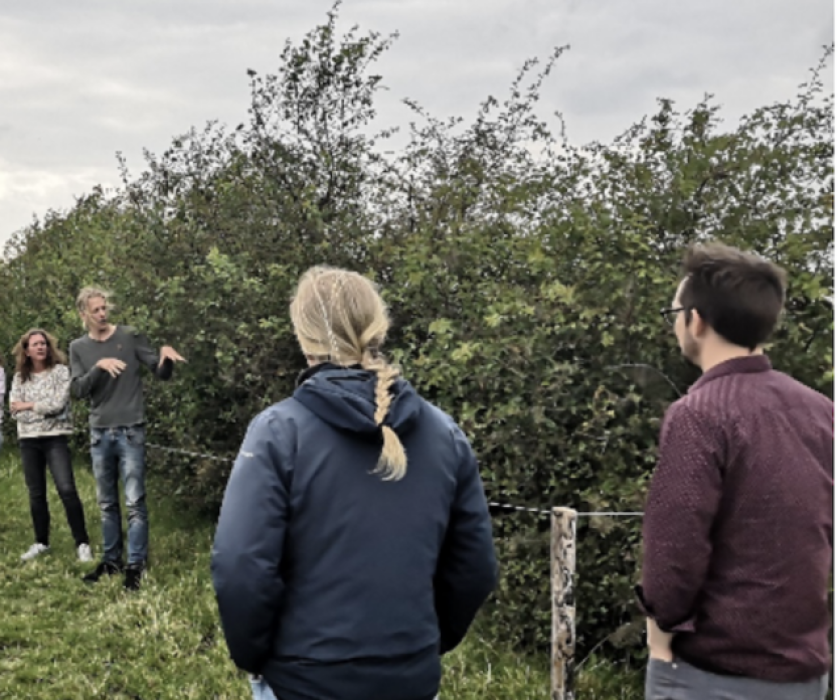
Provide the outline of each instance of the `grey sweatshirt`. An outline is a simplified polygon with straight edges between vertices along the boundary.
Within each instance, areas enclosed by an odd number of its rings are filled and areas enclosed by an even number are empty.
[[[144,365],[159,379],[167,380],[172,376],[173,364],[169,359],[159,366],[159,353],[151,347],[148,338],[132,327],[120,325],[106,341],[96,341],[87,334],[69,344],[73,394],[78,398],[91,400],[90,423],[91,428],[106,428],[136,425],[144,422],[144,405],[141,370]],[[106,371],[95,366],[98,361],[107,357],[125,361],[126,367],[119,376],[113,377]]]

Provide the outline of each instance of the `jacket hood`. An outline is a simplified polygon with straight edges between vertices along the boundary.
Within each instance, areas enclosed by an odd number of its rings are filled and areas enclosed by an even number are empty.
[[[299,376],[297,388],[293,394],[294,398],[330,425],[338,429],[377,437],[382,432],[373,418],[376,410],[375,395],[377,379],[375,373],[364,369],[360,366],[344,367],[327,363],[322,363],[306,370]],[[413,388],[405,379],[398,378],[392,385],[390,390],[392,401],[384,422],[399,435],[408,432],[419,414],[422,401]]]

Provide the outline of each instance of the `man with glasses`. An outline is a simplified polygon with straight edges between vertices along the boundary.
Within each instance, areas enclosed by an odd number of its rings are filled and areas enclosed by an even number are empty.
[[[785,275],[781,269],[759,257],[717,244],[689,248],[684,263],[684,275],[670,308],[664,310],[684,356],[703,371],[702,377],[668,410],[661,428],[659,462],[652,479],[643,523],[643,581],[636,594],[648,618],[649,661],[646,680],[646,698],[717,699],[825,698],[830,666],[828,588],[833,542],[833,402],[772,367],[760,348],[771,335],[785,304]]]

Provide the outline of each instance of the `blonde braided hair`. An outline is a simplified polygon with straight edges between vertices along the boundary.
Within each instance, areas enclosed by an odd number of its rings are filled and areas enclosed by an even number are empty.
[[[398,367],[388,363],[379,351],[390,324],[386,307],[374,283],[362,275],[351,271],[324,266],[310,268],[301,278],[290,307],[292,321],[298,341],[304,354],[323,360],[329,360],[344,366],[359,364],[365,369],[377,373],[374,420],[382,431],[383,447],[374,473],[389,481],[401,480],[407,472],[407,457],[402,443],[392,428],[385,423],[392,401],[391,388],[400,374]]]

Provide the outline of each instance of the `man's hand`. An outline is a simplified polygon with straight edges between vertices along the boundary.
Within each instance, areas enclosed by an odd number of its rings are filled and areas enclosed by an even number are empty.
[[[96,363],[96,366],[105,371],[115,378],[119,376],[126,367],[126,363],[116,358],[103,358]]]
[[[15,414],[27,410],[32,410],[34,407],[34,402],[11,401],[10,404],[10,410],[12,414]]]
[[[647,642],[651,658],[671,663],[673,660],[673,654],[671,650],[671,642],[673,638],[673,634],[667,633],[662,631],[653,618],[647,617]]]
[[[170,360],[174,362],[186,362],[185,358],[180,355],[175,349],[170,346],[162,346],[160,352],[159,367],[163,364],[165,360]]]

